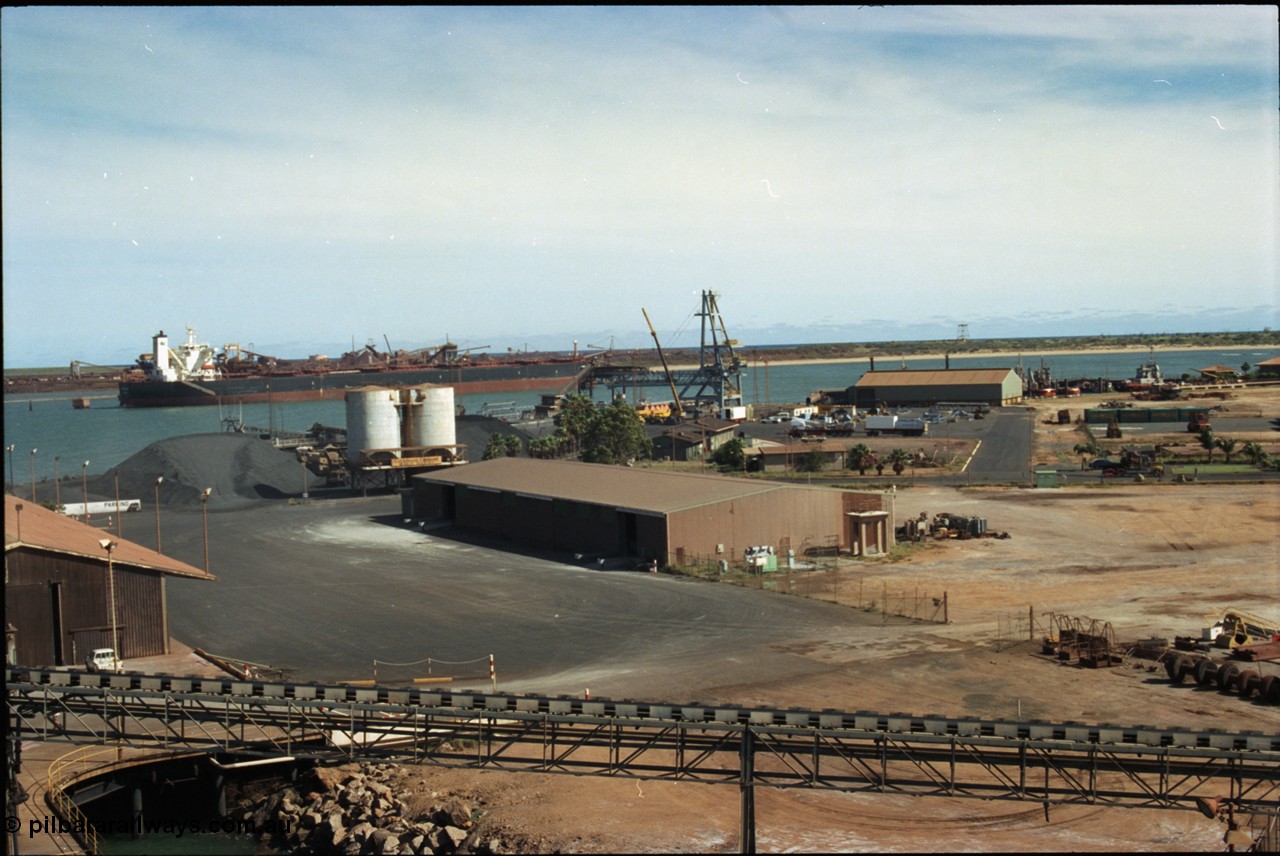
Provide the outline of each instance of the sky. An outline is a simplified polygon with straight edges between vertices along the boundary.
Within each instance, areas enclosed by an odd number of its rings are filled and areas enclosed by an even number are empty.
[[[665,347],[697,346],[702,291],[715,291],[727,331],[743,345],[954,338],[965,324],[970,338],[1244,330],[1279,327],[1280,143],[1276,6],[535,7],[233,7],[3,8],[0,23],[0,161],[3,190],[4,367],[132,363],[159,330],[287,358],[363,347],[424,348],[448,341],[484,351],[650,346],[645,309]]]

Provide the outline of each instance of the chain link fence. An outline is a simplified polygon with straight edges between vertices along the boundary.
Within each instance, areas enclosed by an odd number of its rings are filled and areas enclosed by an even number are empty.
[[[884,615],[935,623],[948,623],[948,598],[946,593],[892,585],[888,580],[851,570],[847,561],[842,565],[838,557],[815,557],[787,568],[785,559],[778,559],[780,567],[768,569],[706,556],[684,556],[684,565],[674,568],[675,572],[695,578],[830,602]]]

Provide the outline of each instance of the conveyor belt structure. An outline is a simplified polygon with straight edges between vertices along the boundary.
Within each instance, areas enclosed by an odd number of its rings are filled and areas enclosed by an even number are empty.
[[[1229,800],[1237,813],[1280,814],[1280,734],[1077,723],[1027,722],[900,713],[754,708],[728,704],[674,703],[542,696],[444,688],[439,685],[409,687],[333,685],[159,675],[107,674],[10,666],[6,678],[8,725],[29,738],[172,748],[198,748],[247,756],[383,761],[519,771],[738,784],[742,792],[743,842],[754,844],[754,786],[1042,802],[1046,804],[1187,809],[1206,799]]]

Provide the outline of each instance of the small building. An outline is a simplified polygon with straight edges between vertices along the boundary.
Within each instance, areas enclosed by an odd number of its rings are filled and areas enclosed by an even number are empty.
[[[872,370],[863,374],[850,390],[850,400],[859,408],[872,409],[880,403],[902,406],[927,406],[943,402],[983,403],[994,407],[1020,403],[1023,399],[1023,384],[1021,378],[1013,368],[987,368],[983,369],[927,369]]]
[[[657,468],[635,468],[512,457],[495,459],[413,477],[412,516],[451,520],[458,528],[506,540],[517,545],[579,554],[630,556],[677,566],[742,561],[749,547],[772,546],[778,556],[821,549],[872,555],[886,551],[893,545],[892,498],[886,494],[781,484],[709,474],[668,472]],[[854,518],[852,514],[885,511],[882,517]]]
[[[1275,357],[1253,364],[1259,378],[1273,378],[1280,377],[1280,357]]]
[[[1195,370],[1200,374],[1203,379],[1220,382],[1234,381],[1237,377],[1237,370],[1231,367],[1222,365],[1214,365]]]
[[[35,504],[7,495],[5,499],[5,619],[14,629],[9,656],[18,664],[33,666],[80,665],[94,648],[116,647],[122,660],[169,653],[169,633],[165,584],[170,577],[209,581],[217,579],[197,568]],[[113,626],[118,645],[112,642]]]
[[[664,429],[654,440],[654,453],[656,457],[682,461],[696,461],[711,457],[715,451],[733,438],[737,423],[712,417],[703,417]]]
[[[748,462],[748,470],[764,472],[793,472],[797,470],[801,460],[815,454],[823,459],[822,469],[845,469],[848,450],[851,444],[847,441],[827,440],[818,441],[786,443],[761,443],[745,451]]]

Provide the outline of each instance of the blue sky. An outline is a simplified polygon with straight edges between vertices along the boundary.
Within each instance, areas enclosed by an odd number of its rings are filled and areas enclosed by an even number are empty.
[[[666,345],[697,345],[699,291],[715,289],[728,331],[745,344],[951,337],[966,323],[971,337],[1254,329],[1277,326],[1280,186],[1276,7],[848,7],[250,8],[4,8],[1,28],[4,366],[131,362],[160,328],[286,357],[339,352],[368,341],[420,348],[450,339],[466,347],[569,349],[573,343],[647,346],[644,306]]]

